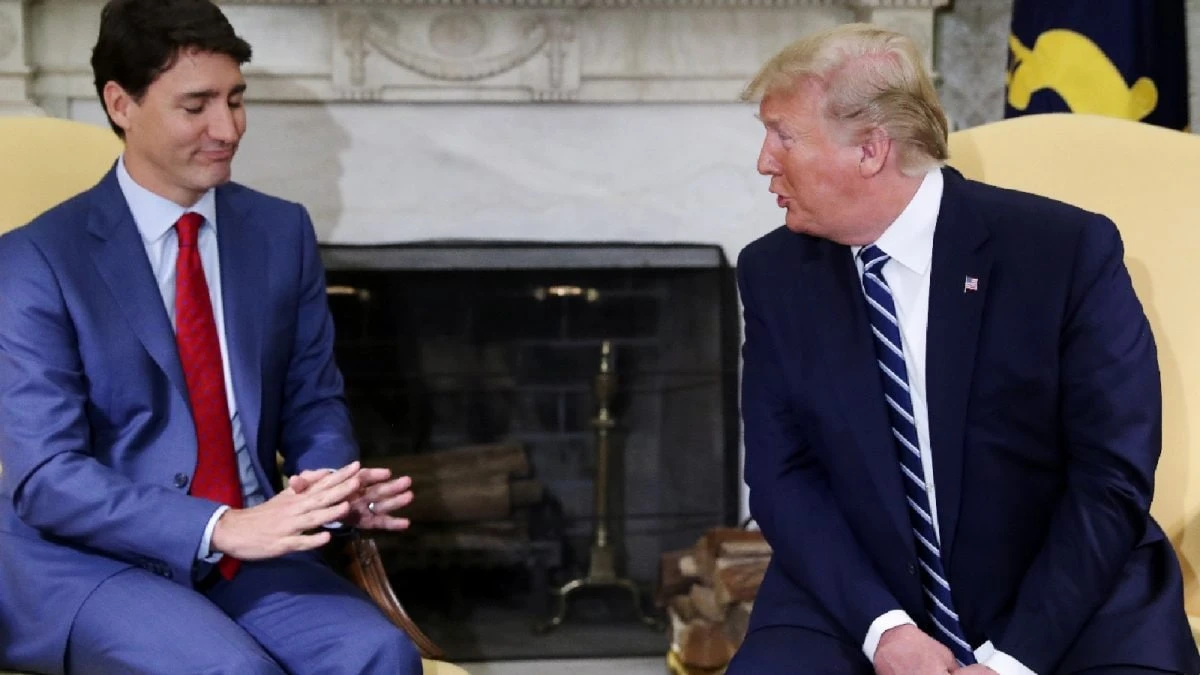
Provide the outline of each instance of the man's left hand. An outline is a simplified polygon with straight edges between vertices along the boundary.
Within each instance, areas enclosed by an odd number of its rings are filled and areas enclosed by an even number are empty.
[[[960,668],[954,671],[954,675],[997,675],[996,671],[984,665],[978,664],[974,664]]]
[[[358,493],[351,501],[351,513],[347,519],[347,524],[366,529],[379,529],[397,531],[407,529],[410,525],[410,519],[392,516],[393,512],[412,502],[411,478],[407,476],[391,479],[391,470],[384,468],[362,468],[358,474],[360,488]],[[298,493],[303,492],[312,482],[327,472],[310,470],[289,478],[288,487]]]

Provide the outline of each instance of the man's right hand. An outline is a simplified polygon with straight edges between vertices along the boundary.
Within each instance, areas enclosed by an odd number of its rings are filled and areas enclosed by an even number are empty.
[[[874,667],[876,675],[944,675],[957,669],[958,665],[950,650],[912,624],[905,624],[886,630],[881,637],[874,656]]]
[[[345,518],[350,510],[350,499],[358,492],[360,464],[355,461],[314,481],[300,494],[289,487],[260,505],[244,509],[230,509],[219,518],[213,532],[211,543],[211,549],[244,560],[258,560],[278,557],[293,552],[315,549],[329,542],[331,535],[327,532],[304,534],[327,523]]]

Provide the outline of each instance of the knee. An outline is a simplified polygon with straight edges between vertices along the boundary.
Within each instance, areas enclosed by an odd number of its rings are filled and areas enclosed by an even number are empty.
[[[362,659],[363,665],[359,673],[380,673],[408,675],[420,675],[422,671],[421,658],[416,648],[405,633],[389,623],[385,622],[368,630],[358,632],[352,640],[354,652]]]
[[[770,673],[770,668],[764,668],[763,659],[759,658],[758,651],[751,645],[743,644],[737,651],[726,668],[725,675],[754,675],[760,673]]]
[[[224,645],[220,650],[207,654],[207,660],[202,662],[204,666],[192,671],[204,675],[286,675],[284,669],[262,650],[238,645]]]

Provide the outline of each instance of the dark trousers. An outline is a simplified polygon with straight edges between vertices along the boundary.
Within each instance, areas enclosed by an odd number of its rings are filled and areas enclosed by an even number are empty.
[[[873,675],[874,670],[862,652],[861,645],[848,643],[836,637],[800,627],[774,626],[753,631],[749,633],[726,671],[726,675]],[[1171,672],[1145,667],[1115,665],[1060,675],[1160,675]]]

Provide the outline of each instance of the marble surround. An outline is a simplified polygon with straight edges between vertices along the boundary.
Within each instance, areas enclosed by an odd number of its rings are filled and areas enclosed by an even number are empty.
[[[235,26],[255,47],[255,59],[246,69],[250,86],[251,128],[238,159],[236,179],[307,205],[325,242],[378,243],[446,238],[719,243],[732,258],[744,244],[781,221],[754,164],[761,133],[752,106],[737,101],[739,90],[760,64],[780,47],[806,32],[853,19],[874,22],[913,34],[936,70],[945,107],[955,126],[965,127],[999,119],[1002,113],[1005,43],[1012,0],[224,0],[223,5]],[[48,114],[104,124],[87,63],[98,23],[100,0],[0,0],[0,114]],[[1193,129],[1200,128],[1200,39],[1190,40]],[[1187,0],[1189,32],[1200,30],[1200,0]]]

